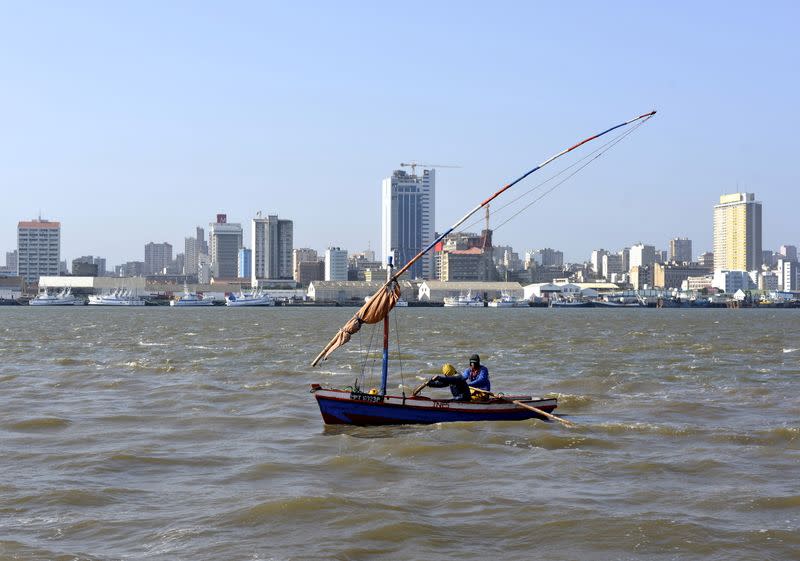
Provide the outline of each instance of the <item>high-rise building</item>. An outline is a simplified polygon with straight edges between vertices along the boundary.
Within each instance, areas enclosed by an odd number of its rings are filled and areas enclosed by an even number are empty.
[[[679,263],[690,262],[692,261],[692,241],[687,238],[674,238],[670,240],[669,251],[669,260]]]
[[[343,250],[338,247],[329,247],[325,253],[325,281],[344,281],[348,280],[348,264],[347,251]]]
[[[169,268],[172,262],[172,245],[166,242],[160,243],[149,242],[145,245],[144,258],[146,274],[163,274],[164,270]]]
[[[540,258],[536,261],[541,265],[546,267],[555,266],[559,267],[563,266],[563,252],[549,248],[543,248],[538,250]]]
[[[591,259],[592,269],[597,278],[604,277],[603,264],[603,256],[609,253],[603,249],[592,250]]]
[[[6,252],[6,256],[5,269],[6,274],[10,276],[17,276],[18,262],[18,250],[15,250],[11,252]]]
[[[210,245],[211,275],[216,279],[233,279],[238,278],[238,252],[243,246],[243,231],[240,223],[227,223],[227,214],[217,214],[217,221],[210,224]]]
[[[300,263],[313,262],[315,263],[319,261],[318,254],[316,250],[309,248],[299,248],[297,249],[293,249],[292,254],[292,263],[293,279],[298,282],[300,282]],[[323,280],[321,276],[319,279],[311,279],[314,280]]]
[[[778,283],[780,288],[785,291],[792,291],[797,290],[798,286],[798,263],[799,262],[787,259],[778,259]]]
[[[185,275],[198,275],[199,256],[202,254],[208,255],[208,244],[205,239],[204,229],[200,227],[196,227],[196,237],[185,237],[184,266],[183,271]]]
[[[239,278],[247,278],[251,277],[252,271],[252,250],[247,248],[243,248],[239,250],[238,259],[238,274]]]
[[[292,257],[293,243],[293,222],[289,220],[280,220],[277,215],[271,215],[263,219],[260,215],[252,220],[251,236],[252,256],[252,280],[254,284],[260,279],[293,279]]]
[[[643,267],[653,265],[656,261],[656,254],[654,246],[639,243],[634,245],[630,249],[630,268],[637,267]]]
[[[714,266],[715,270],[755,270],[761,267],[762,253],[762,205],[752,193],[735,193],[721,196],[718,204],[714,206],[713,239]]]
[[[784,256],[787,260],[792,261],[798,261],[797,254],[797,247],[793,245],[782,245],[780,248],[780,254]]]
[[[698,256],[697,262],[709,270],[714,270],[714,256],[713,252],[706,252]]]
[[[40,219],[29,221],[19,221],[18,226],[18,262],[17,267],[18,275],[24,277],[28,283],[38,282],[40,276],[58,276],[61,270],[60,249],[60,222]]]
[[[435,240],[435,169],[423,170],[423,175],[409,174],[401,170],[394,171],[391,177],[384,179],[382,183],[382,225],[381,262],[386,264],[390,255],[394,256],[396,266],[402,266]],[[434,273],[434,258],[432,253],[424,256],[410,268],[409,273],[412,278],[432,278]]]
[[[612,275],[627,272],[627,270],[623,269],[623,255],[620,253],[615,254],[607,253],[603,256],[602,265],[603,277],[610,281]]]

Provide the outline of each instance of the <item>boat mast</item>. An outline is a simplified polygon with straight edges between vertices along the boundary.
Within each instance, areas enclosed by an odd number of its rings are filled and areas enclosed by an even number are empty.
[[[382,372],[380,393],[381,397],[386,395],[387,387],[389,353],[389,314],[386,315],[383,320],[383,344],[382,367]],[[387,283],[392,279],[393,261],[392,255],[388,256],[387,271]]]

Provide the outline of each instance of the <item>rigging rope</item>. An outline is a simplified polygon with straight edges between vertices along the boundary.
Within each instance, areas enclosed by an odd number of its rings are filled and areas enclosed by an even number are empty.
[[[501,212],[515,203],[526,197],[543,186],[585,161],[588,160],[576,170],[547,190],[538,197],[513,214],[507,219],[492,228],[492,231],[495,231],[526,210],[578,173],[632,133],[646,122],[646,120],[637,123],[628,130],[611,139],[586,155],[580,158],[568,166],[507,202],[492,212],[493,215]],[[463,227],[458,231],[463,232],[473,227],[483,221],[482,217]]]

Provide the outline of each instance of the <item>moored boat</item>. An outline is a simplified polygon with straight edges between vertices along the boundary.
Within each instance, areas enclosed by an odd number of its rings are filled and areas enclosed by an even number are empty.
[[[87,304],[97,306],[97,305],[106,306],[145,306],[145,301],[131,293],[131,291],[126,289],[118,289],[110,293],[98,295],[89,295]]]
[[[232,307],[256,307],[275,306],[276,302],[270,295],[260,290],[246,294],[242,291],[237,295],[232,294],[225,297],[225,305]]]
[[[484,307],[484,300],[479,296],[473,297],[469,291],[466,295],[462,294],[457,297],[444,297],[444,307]]]
[[[41,290],[36,297],[29,301],[29,305],[34,306],[58,306],[79,305],[83,305],[84,303],[83,299],[78,298],[71,293],[71,288],[66,288],[54,294],[45,289]]]
[[[170,306],[175,307],[200,307],[213,306],[214,304],[213,300],[209,299],[205,299],[201,296],[194,292],[189,292],[187,285],[184,285],[184,291],[183,295],[170,301]]]

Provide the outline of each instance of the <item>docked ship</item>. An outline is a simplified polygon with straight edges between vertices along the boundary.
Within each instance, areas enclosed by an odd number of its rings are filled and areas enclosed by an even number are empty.
[[[237,295],[232,294],[225,297],[225,305],[235,307],[275,306],[275,300],[268,294],[262,290],[258,290],[248,294],[241,292]]]
[[[183,295],[170,301],[170,306],[175,307],[196,307],[213,306],[215,302],[211,299],[204,299],[195,292],[190,292],[186,284],[184,284],[184,291]]]
[[[90,295],[88,301],[88,305],[117,306],[145,306],[145,301],[138,297],[132,294],[130,290],[124,289],[118,289],[110,293],[98,295]]]
[[[528,302],[511,295],[506,292],[502,292],[500,298],[495,299],[487,303],[489,307],[507,308],[516,307],[528,307]]]
[[[465,295],[462,294],[457,297],[444,297],[444,307],[484,307],[484,300],[479,296],[472,297],[471,292],[469,292]]]
[[[71,293],[71,288],[66,288],[54,294],[51,293],[46,289],[41,290],[36,297],[29,301],[29,305],[36,306],[54,306],[77,305],[83,305],[84,301]]]

